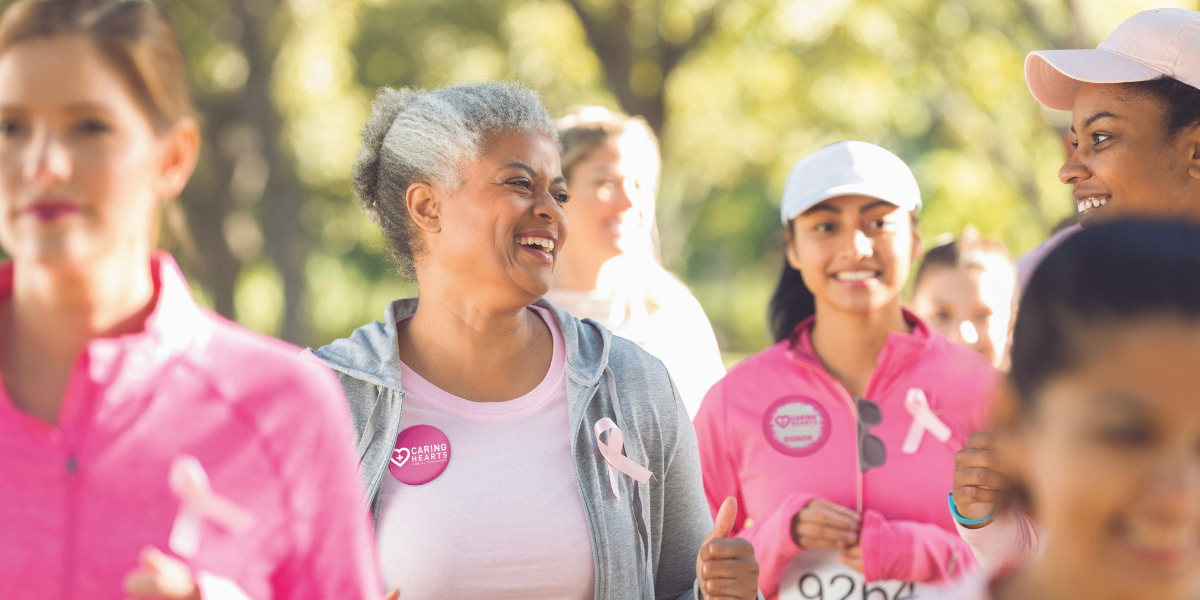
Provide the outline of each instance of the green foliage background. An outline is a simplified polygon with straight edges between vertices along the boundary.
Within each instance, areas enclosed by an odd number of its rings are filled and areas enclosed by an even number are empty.
[[[379,86],[437,86],[460,80],[519,80],[539,91],[555,116],[580,103],[662,110],[661,132],[665,162],[659,213],[664,262],[691,287],[711,317],[723,350],[733,356],[754,352],[769,343],[763,315],[780,261],[778,200],[788,169],[801,156],[828,143],[854,137],[891,148],[914,167],[925,197],[921,228],[926,240],[971,225],[1021,254],[1043,240],[1053,225],[1073,212],[1068,190],[1056,177],[1065,154],[1059,132],[1068,116],[1041,108],[1028,93],[1023,80],[1023,58],[1032,49],[1094,47],[1113,27],[1139,10],[1165,5],[1199,9],[1199,0],[509,0],[162,0],[185,49],[201,108],[206,110],[206,162],[182,199],[200,255],[184,262],[200,295],[247,326],[303,344],[322,345],[381,315],[387,301],[417,291],[394,276],[380,238],[356,204],[348,179],[371,99]],[[588,25],[619,33],[602,46],[590,41]],[[225,106],[240,117],[210,117]],[[166,243],[182,253],[178,237]]]

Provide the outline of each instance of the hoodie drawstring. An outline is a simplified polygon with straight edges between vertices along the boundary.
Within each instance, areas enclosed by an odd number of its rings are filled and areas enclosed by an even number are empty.
[[[616,421],[605,417],[597,421],[594,427],[597,443],[601,453],[607,463],[610,484],[615,496],[620,497],[618,482],[618,472],[622,472],[630,476],[634,481],[632,485],[632,507],[638,532],[644,555],[643,576],[639,575],[640,597],[645,598],[653,598],[653,579],[652,548],[650,531],[647,525],[640,492],[641,484],[646,484],[652,475],[649,470],[621,453],[623,446],[623,437],[619,425],[622,421],[619,399],[617,394],[615,377],[610,368],[605,366],[604,373]],[[599,435],[605,431],[610,431],[608,444],[602,442]]]

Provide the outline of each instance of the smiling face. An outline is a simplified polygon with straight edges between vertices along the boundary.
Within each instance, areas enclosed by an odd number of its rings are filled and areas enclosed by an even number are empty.
[[[433,278],[446,277],[469,284],[479,293],[491,294],[507,304],[525,305],[533,302],[549,291],[556,257],[569,232],[562,207],[568,197],[565,180],[561,174],[558,147],[554,140],[537,131],[515,131],[493,135],[481,156],[462,164],[458,174],[462,184],[452,188],[439,185],[413,184],[408,191],[409,210],[422,233],[421,251],[416,256],[418,281],[424,284]]]
[[[884,201],[869,196],[849,195],[825,200],[796,217],[791,223],[788,238],[787,256],[790,264],[800,271],[805,284],[814,295],[819,313],[822,307],[865,315],[893,306],[898,306],[900,294],[907,281],[912,263],[920,252],[920,237],[913,225],[910,213]]]
[[[158,201],[178,194],[193,168],[180,144],[197,144],[194,128],[184,132],[178,128],[159,136],[123,80],[87,39],[75,35],[23,41],[0,56],[0,243],[15,260],[83,271],[102,258],[127,251],[147,255],[152,247]]]
[[[1060,179],[1071,186],[1083,226],[1130,217],[1179,218],[1200,222],[1200,172],[1196,170],[1197,158],[1197,128],[1193,127],[1170,139],[1166,136],[1164,107],[1154,98],[1134,92],[1119,84],[1097,84],[1083,83],[1076,96],[1072,116],[1076,150],[1060,170]]]
[[[653,219],[655,206],[654,189],[657,172],[657,155],[651,143],[634,134],[626,133],[599,146],[584,160],[571,169],[569,190],[571,201],[565,209],[574,231],[570,252],[596,256],[602,259],[612,258],[630,250],[640,237],[646,237]]]
[[[1038,568],[1060,583],[1074,582],[1081,597],[1108,597],[1138,600],[1195,598],[1200,589],[1200,396],[1196,395],[1200,385],[1200,323],[1174,317],[1156,317],[1105,329],[1086,338],[1089,352],[1078,367],[1048,381],[1038,394],[1035,413],[1023,419],[1012,447],[1014,471],[1029,490],[1034,511],[1046,541]]]
[[[973,266],[953,267],[939,266],[928,268],[921,274],[913,292],[912,305],[913,312],[923,319],[935,332],[981,353],[996,367],[1002,362],[1011,322],[1013,297],[1016,281],[1012,268],[1002,264],[987,266]]]

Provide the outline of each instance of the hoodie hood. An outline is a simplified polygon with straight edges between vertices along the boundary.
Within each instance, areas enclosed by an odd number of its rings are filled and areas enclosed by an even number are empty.
[[[401,392],[403,388],[400,380],[401,362],[398,353],[397,322],[411,317],[417,310],[418,298],[393,300],[386,308],[383,322],[375,321],[358,328],[347,338],[340,339],[313,352],[329,367],[350,377]],[[535,305],[548,309],[552,313],[560,328],[566,349],[567,377],[585,389],[597,385],[607,367],[613,334],[592,319],[580,320],[540,299]]]

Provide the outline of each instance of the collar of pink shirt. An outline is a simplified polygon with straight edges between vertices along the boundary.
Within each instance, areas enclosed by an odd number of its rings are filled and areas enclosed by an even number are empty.
[[[212,328],[211,318],[195,303],[187,282],[174,259],[167,252],[156,252],[151,256],[155,306],[139,332],[108,338],[99,338],[89,342],[74,364],[59,419],[60,427],[85,418],[97,408],[91,402],[117,403],[143,388],[151,385],[164,366],[180,358],[190,348],[207,340]],[[0,414],[25,420],[45,426],[44,422],[16,408],[4,389],[0,388]],[[0,302],[7,301],[13,294],[14,263],[0,263]],[[119,389],[122,393],[100,395],[97,391]]]
[[[932,332],[920,318],[906,309],[902,309],[904,319],[912,328],[912,333],[896,332],[889,332],[888,339],[877,360],[878,370],[897,374],[916,362],[928,346],[932,339]],[[794,362],[804,364],[820,371],[825,371],[825,366],[814,350],[811,339],[811,332],[816,316],[811,316],[797,325],[789,339],[788,352],[789,358]]]

